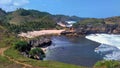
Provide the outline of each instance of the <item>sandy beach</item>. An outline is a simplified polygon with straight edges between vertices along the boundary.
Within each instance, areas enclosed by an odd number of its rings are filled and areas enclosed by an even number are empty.
[[[23,33],[18,34],[18,36],[23,37],[32,38],[43,35],[49,35],[53,34],[54,35],[55,34],[60,35],[61,32],[66,31],[64,29],[62,30],[44,30],[36,31],[32,31],[25,33],[21,32]]]

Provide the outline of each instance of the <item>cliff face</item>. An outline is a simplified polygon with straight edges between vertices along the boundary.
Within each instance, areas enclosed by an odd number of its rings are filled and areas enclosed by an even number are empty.
[[[20,52],[23,56],[28,57],[33,59],[42,60],[43,60],[43,59],[45,56],[45,52],[47,48],[46,47],[50,46],[52,43],[51,39],[47,37],[37,37],[39,38],[34,38],[29,40],[26,42],[27,44],[24,48],[23,47],[21,51],[20,49]],[[20,43],[21,45],[21,40]],[[23,42],[23,41],[22,40],[22,42]],[[19,44],[18,43],[18,45],[19,45]]]
[[[92,18],[85,19],[81,21],[80,21],[77,23],[73,25],[74,31],[74,33],[78,34],[77,35],[81,34],[79,35],[83,34],[87,35],[86,34],[101,33],[117,34],[120,34],[120,16],[115,16],[117,17],[111,17],[102,19]]]
[[[115,34],[120,34],[120,25],[106,24],[102,25],[96,26],[90,26],[84,25],[80,26],[77,28],[72,28],[75,30],[70,31],[72,30],[68,30],[66,31],[61,33],[61,34],[66,35],[70,35],[68,34],[75,35],[85,35],[97,33],[102,33]]]
[[[41,37],[39,38],[30,40],[29,42],[29,46],[30,45],[33,47],[46,47],[51,45],[52,43],[51,39],[43,37]]]

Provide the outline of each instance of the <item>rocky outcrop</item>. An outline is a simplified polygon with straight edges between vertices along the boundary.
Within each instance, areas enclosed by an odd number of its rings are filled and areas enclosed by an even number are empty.
[[[71,32],[71,30],[68,30],[61,33],[63,35],[78,35],[76,36],[80,35],[84,35],[98,33],[102,33],[115,34],[120,34],[120,25],[115,25],[111,24],[107,25],[109,24],[105,24],[103,25],[96,26],[84,25],[77,27],[79,28],[74,28],[74,31]]]
[[[52,42],[50,38],[41,37],[39,38],[33,39],[28,42],[30,46],[31,45],[33,47],[44,47],[49,46],[53,43]]]
[[[45,57],[45,53],[44,50],[42,48],[44,48],[50,46],[52,43],[51,39],[47,37],[38,37],[38,38],[35,38],[28,41],[28,43],[25,49],[24,49],[24,51],[20,51],[22,55],[26,57],[32,58],[32,59],[42,60]],[[34,56],[30,55],[31,50],[33,50],[33,53],[35,52],[36,53],[35,50],[32,49],[37,49],[39,51],[38,49],[42,49],[40,50],[41,53],[38,53],[34,55]],[[41,54],[42,53],[42,54]]]

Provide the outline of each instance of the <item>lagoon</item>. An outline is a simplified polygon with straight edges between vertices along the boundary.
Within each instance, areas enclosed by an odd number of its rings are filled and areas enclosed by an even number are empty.
[[[49,48],[48,46],[48,49],[46,53],[46,57],[45,60],[49,60],[61,62],[71,64],[83,66],[87,66],[89,67],[93,66],[96,62],[102,60],[103,58],[101,55],[95,52],[95,48],[97,48],[100,44],[87,39],[83,36],[79,37],[74,37],[58,36],[52,36],[51,38],[53,43],[52,44]]]

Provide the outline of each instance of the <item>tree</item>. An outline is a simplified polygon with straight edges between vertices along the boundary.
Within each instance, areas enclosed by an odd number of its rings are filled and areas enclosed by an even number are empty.
[[[15,43],[14,48],[20,51],[21,52],[27,51],[28,49],[28,43],[25,41],[19,41]]]
[[[34,59],[41,59],[42,60],[45,56],[45,54],[42,49],[38,48],[34,48],[32,49],[31,49],[29,53],[31,56],[32,57],[34,57]]]

